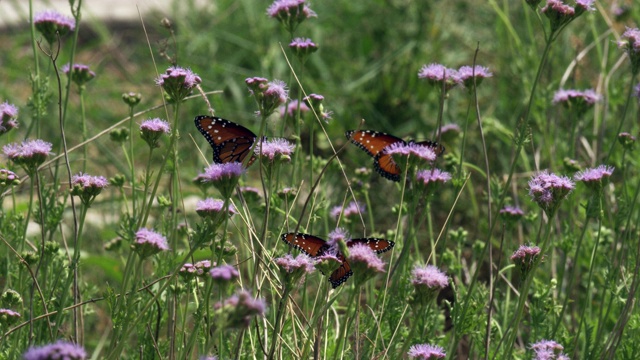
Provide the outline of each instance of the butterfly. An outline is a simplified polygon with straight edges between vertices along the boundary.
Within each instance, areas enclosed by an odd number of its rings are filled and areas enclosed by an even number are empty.
[[[246,157],[249,153],[257,137],[252,131],[240,125],[221,118],[205,115],[195,116],[195,124],[197,128],[207,140],[213,149],[213,162],[221,164],[232,162],[243,162]],[[246,165],[249,166],[255,161],[256,157],[253,154]]]
[[[289,245],[301,251],[312,258],[321,256],[327,253],[332,248],[326,241],[316,236],[300,233],[286,233],[281,235],[281,239]],[[346,281],[353,274],[349,263],[344,255],[338,250],[336,255],[342,265],[329,276],[329,281],[334,289]],[[351,247],[357,244],[365,244],[373,251],[378,254],[385,252],[391,249],[396,243],[384,239],[372,238],[360,238],[358,239],[351,239],[346,242],[347,247]]]
[[[430,140],[418,142],[412,141],[406,142],[400,138],[389,134],[370,130],[352,130],[345,133],[346,137],[354,144],[374,158],[374,168],[378,173],[389,180],[396,181],[400,180],[402,171],[394,161],[390,154],[386,154],[383,150],[393,144],[399,143],[406,144],[414,144],[423,146],[427,146],[433,149],[437,156],[441,156],[445,150],[444,146]]]

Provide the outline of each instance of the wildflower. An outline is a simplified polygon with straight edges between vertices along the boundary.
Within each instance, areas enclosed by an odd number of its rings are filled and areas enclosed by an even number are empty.
[[[196,213],[204,218],[214,219],[218,219],[221,213],[225,213],[229,215],[237,214],[236,210],[232,204],[228,204],[226,211],[223,211],[224,201],[218,199],[206,198],[208,199],[198,201],[196,204]]]
[[[532,198],[545,212],[550,217],[555,214],[555,212],[563,199],[574,189],[575,185],[570,179],[565,176],[559,176],[549,172],[543,171],[532,178],[529,182],[529,194]]]
[[[76,23],[74,19],[63,15],[55,11],[50,10],[42,12],[36,14],[33,19],[35,27],[45,38],[50,45],[57,39],[58,33],[61,38],[75,29]]]
[[[260,189],[253,187],[247,186],[243,186],[238,188],[239,192],[240,192],[247,202],[251,203],[252,202],[257,202],[262,196],[262,192]]]
[[[447,92],[457,85],[461,84],[461,80],[458,74],[458,70],[446,68],[444,65],[434,63],[427,65],[423,65],[418,74],[418,77],[422,79],[426,79],[430,84],[438,88],[442,88],[444,82],[445,92]]]
[[[580,118],[588,110],[593,107],[596,102],[601,100],[601,96],[590,89],[582,91],[572,89],[568,90],[560,89],[554,94],[553,101],[554,105],[559,103],[570,109],[574,109]]]
[[[245,81],[249,89],[250,94],[256,96],[256,94],[261,94],[267,89],[268,85],[268,79],[259,77],[254,77],[250,78],[246,78]]]
[[[213,268],[208,272],[211,278],[220,283],[228,282],[234,279],[239,277],[239,273],[237,269],[230,265],[221,265]]]
[[[636,28],[631,28],[627,27],[625,32],[621,35],[625,40],[618,43],[619,47],[624,49],[627,53],[630,59],[631,63],[632,74],[637,74],[640,70],[640,29]]]
[[[449,280],[446,274],[433,265],[428,265],[424,266],[415,266],[411,273],[411,282],[413,285],[415,290],[414,301],[419,304],[427,304],[433,300],[440,290],[441,290],[448,286]]]
[[[286,254],[285,256],[274,259],[274,262],[279,266],[286,284],[295,286],[304,275],[313,272],[315,263],[315,261],[305,254],[300,254],[295,258],[290,254]]]
[[[70,77],[73,82],[82,89],[85,85],[87,83],[92,80],[96,76],[95,72],[91,71],[87,65],[77,63],[70,67],[68,63],[64,65],[61,70]]]
[[[614,167],[605,165],[600,165],[599,167],[587,169],[578,173],[574,175],[574,179],[583,183],[589,188],[593,191],[599,193],[607,183],[609,178],[612,174],[614,170]]]
[[[521,245],[513,254],[510,258],[516,265],[520,270],[520,272],[525,279],[532,269],[541,250],[538,246],[533,246]]]
[[[5,145],[3,149],[4,154],[13,162],[24,167],[29,172],[33,171],[46,160],[46,158],[51,152],[52,144],[39,139],[34,140],[26,140],[19,144],[16,143]]]
[[[157,233],[146,228],[142,228],[136,232],[134,241],[133,245],[133,249],[139,254],[141,258],[145,258],[152,255],[156,254],[162,251],[166,251],[170,250],[166,238],[160,234]]]
[[[317,94],[312,93],[308,96],[302,99],[307,105],[315,110],[316,114],[319,114],[322,119],[326,122],[332,118],[333,111],[325,110],[323,104],[324,96]]]
[[[4,134],[8,132],[13,129],[18,127],[18,123],[16,119],[18,115],[18,109],[13,105],[7,102],[3,102],[5,103],[0,104],[0,135]]]
[[[187,278],[191,278],[195,276],[199,277],[203,277],[204,275],[208,273],[212,266],[211,261],[209,260],[204,260],[194,263],[196,264],[186,263],[184,264],[179,271],[180,275]]]
[[[325,275],[327,274],[331,274],[341,266],[343,262],[338,256],[338,250],[337,246],[329,248],[319,255],[314,258],[315,262],[315,268]]]
[[[433,194],[440,184],[443,184],[452,179],[450,173],[441,170],[436,168],[432,168],[434,169],[421,170],[417,172],[416,176],[416,180],[417,188],[421,190],[425,196],[429,196]]]
[[[190,70],[179,67],[169,67],[164,74],[160,75],[155,81],[157,85],[161,86],[174,102],[181,102],[185,97],[189,95],[194,87],[201,83],[201,78]]]
[[[254,299],[248,291],[242,290],[236,294],[222,302],[219,302],[214,305],[214,308],[218,317],[217,323],[226,325],[223,327],[236,328],[245,328],[249,326],[252,318],[258,316],[264,316],[266,309],[266,302],[262,299]]]
[[[351,266],[357,284],[361,284],[373,277],[378,273],[381,273],[385,271],[384,263],[368,245],[359,243],[349,247],[349,254],[347,257]]]
[[[9,309],[0,308],[0,325],[6,327],[11,325],[18,321],[18,320],[21,316],[19,313]]]
[[[71,194],[80,197],[84,205],[88,206],[92,203],[96,196],[100,194],[103,189],[107,187],[109,183],[105,177],[101,176],[92,176],[80,173],[73,176],[71,180],[72,189],[71,190]]]
[[[284,116],[285,114],[290,117],[294,117],[297,114],[298,110],[298,105],[299,107],[300,114],[303,114],[311,110],[310,109],[305,103],[299,103],[298,100],[291,100],[286,106],[284,105],[280,106],[278,110],[280,114]]]
[[[23,360],[53,360],[57,359],[72,360],[82,360],[87,359],[87,354],[82,346],[63,340],[59,340],[52,344],[36,347],[32,347],[23,354]]]
[[[476,87],[480,85],[485,78],[493,77],[493,75],[488,68],[483,66],[475,65],[474,67],[468,66],[463,66],[458,69],[457,75],[463,85],[472,90],[474,82],[474,76],[475,78],[475,83]]]
[[[437,155],[432,147],[425,145],[421,145],[414,142],[405,143],[404,141],[399,141],[388,146],[382,150],[382,153],[392,155],[395,162],[402,164],[406,162],[401,158],[405,157],[409,157],[409,166],[419,165],[425,163],[425,162],[430,163],[436,160]],[[374,166],[379,167],[378,161],[374,161]]]
[[[300,60],[303,64],[307,57],[318,50],[318,46],[309,38],[294,38],[289,45],[289,47]]]
[[[263,159],[267,159],[272,163],[276,160],[287,161],[291,160],[291,155],[295,149],[295,145],[291,143],[284,139],[277,138],[277,139],[257,141],[254,152]]]
[[[505,206],[504,208],[499,211],[500,215],[504,218],[506,222],[510,223],[514,223],[519,220],[524,216],[524,212],[518,207],[512,206]]]
[[[140,93],[133,92],[129,92],[127,93],[123,93],[122,96],[123,101],[130,107],[133,107],[139,103],[140,103],[142,96]]]
[[[267,117],[273,113],[278,107],[286,102],[288,98],[288,91],[284,82],[279,80],[273,80],[267,84],[267,88],[262,92],[260,100],[260,112],[262,116]]]
[[[441,347],[428,344],[420,344],[416,345],[412,345],[407,353],[409,357],[414,359],[427,360],[440,359],[446,357],[446,354],[443,348]]]
[[[618,134],[618,142],[627,150],[631,150],[636,141],[636,137],[626,132],[621,132],[623,133]]]
[[[20,182],[19,177],[12,171],[7,169],[1,168],[0,169],[0,195],[8,188],[12,186],[18,185]]]
[[[268,7],[267,12],[269,16],[278,20],[291,35],[294,32],[300,23],[309,18],[313,17],[317,17],[317,14],[307,6],[305,0],[276,0]]]
[[[542,340],[538,342],[531,345],[531,349],[535,352],[536,355],[535,360],[560,360],[569,359],[566,355],[561,352],[565,349],[563,346],[552,340]]]
[[[232,163],[216,164],[212,164],[207,168],[206,168],[204,173],[197,176],[202,183],[211,183],[219,190],[225,199],[230,198],[240,177],[245,171],[241,163],[237,162],[230,162]]]
[[[209,355],[211,356],[202,356],[198,359],[201,360],[218,360],[218,357],[214,355]]]
[[[328,242],[327,242],[329,246],[335,246],[339,244],[340,243],[345,243],[345,245],[344,246],[340,246],[343,251],[345,246],[346,248],[346,243],[349,239],[350,241],[350,236],[346,229],[341,228],[337,228],[335,229],[329,233],[328,238]],[[346,255],[347,257],[346,251],[342,253]]]
[[[439,130],[439,133],[444,143],[451,141],[457,137],[462,131],[462,130],[459,125],[455,124],[448,124],[441,126]]]
[[[152,149],[159,147],[159,141],[160,137],[164,134],[169,134],[171,130],[169,123],[166,121],[158,118],[154,118],[143,121],[140,127],[140,134],[142,138]]]
[[[336,220],[342,214],[343,217],[348,219],[348,218],[357,216],[365,212],[366,206],[365,204],[353,201],[351,201],[346,207],[338,206],[333,207],[330,212],[330,216]]]

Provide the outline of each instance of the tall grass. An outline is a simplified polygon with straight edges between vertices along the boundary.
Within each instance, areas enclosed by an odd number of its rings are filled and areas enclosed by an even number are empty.
[[[5,155],[0,162],[0,286],[0,357],[47,359],[37,352],[77,351],[73,358],[248,359],[457,358],[512,359],[635,359],[640,350],[636,304],[639,272],[637,148],[640,53],[637,9],[598,3],[471,2],[335,1],[309,4],[300,0],[298,20],[274,12],[286,2],[216,1],[197,7],[190,2],[175,2],[172,17],[152,12],[134,24],[109,24],[85,16],[87,3],[75,0],[67,12],[76,27],[47,32],[33,7],[22,25],[0,34],[2,69],[0,141]],[[197,115],[218,116],[244,127],[229,144],[203,138],[192,121]],[[347,130],[379,130],[407,140],[368,155],[357,148],[359,136],[344,137]],[[239,164],[210,164],[215,151],[237,150]],[[420,160],[440,148],[418,145],[430,138],[447,149],[434,161]],[[361,250],[356,242],[380,251]],[[318,47],[310,52],[306,37]]]

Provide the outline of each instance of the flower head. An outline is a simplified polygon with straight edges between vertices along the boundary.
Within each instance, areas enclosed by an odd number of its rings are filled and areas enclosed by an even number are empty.
[[[255,147],[255,153],[259,156],[264,159],[268,159],[268,161],[272,163],[277,160],[286,161],[290,161],[293,152],[296,146],[285,139],[277,138],[275,139],[258,141]]]
[[[463,85],[471,90],[473,87],[475,77],[476,86],[479,86],[485,78],[493,77],[493,75],[488,68],[478,65],[472,66],[463,66],[458,69],[457,73],[458,77]]]
[[[11,325],[17,322],[21,316],[19,313],[14,311],[10,309],[1,308],[0,311],[0,326],[6,327]]]
[[[300,115],[310,111],[310,108],[303,102],[299,103],[298,100],[293,100],[286,104],[279,107],[278,111],[282,116],[286,115],[291,118],[295,117],[298,111],[299,106]]]
[[[325,109],[323,104],[324,96],[317,94],[313,93],[302,99],[307,105],[315,110],[316,114],[319,114],[322,119],[327,123],[332,117],[332,111]]]
[[[636,137],[627,132],[623,132],[618,134],[618,141],[626,150],[630,150],[634,148],[633,147],[636,141]]]
[[[87,206],[91,204],[97,195],[99,195],[103,189],[107,187],[109,184],[108,180],[102,176],[91,176],[87,174],[79,173],[71,178],[71,183],[72,187],[71,194],[80,197],[83,203]]]
[[[274,80],[266,84],[267,86],[259,98],[260,107],[260,111],[262,115],[266,117],[272,114],[278,107],[286,102],[288,98],[288,91],[284,82],[280,80]]]
[[[294,38],[289,45],[289,47],[300,60],[303,64],[304,62],[309,55],[317,51],[318,47],[311,39],[307,38]]]
[[[197,262],[194,264],[189,263],[185,263],[179,271],[180,275],[188,279],[196,276],[201,277],[208,273],[212,266],[211,261],[209,260],[203,260]]]
[[[43,35],[49,44],[53,44],[56,40],[58,35],[61,37],[74,30],[76,23],[74,19],[63,15],[52,10],[36,13],[33,20],[36,29]]]
[[[8,132],[13,129],[18,127],[18,123],[16,119],[18,115],[18,109],[13,105],[7,102],[3,102],[5,103],[0,104],[0,135]]]
[[[345,218],[348,219],[352,217],[356,217],[364,213],[366,209],[366,205],[363,203],[352,201],[345,207],[340,206],[336,206],[331,209],[330,214],[331,218],[338,219],[341,215]]]
[[[304,275],[314,271],[315,261],[305,254],[300,254],[295,258],[290,254],[286,254],[285,256],[274,259],[274,261],[280,268],[286,284],[295,286]]]
[[[600,165],[599,167],[587,169],[578,173],[574,175],[574,180],[582,182],[589,187],[595,190],[600,190],[608,179],[612,174],[615,168],[611,166],[604,165]]]
[[[305,0],[276,0],[268,7],[267,12],[269,16],[278,20],[291,35],[294,32],[300,23],[309,18],[313,17],[317,17],[317,14],[307,6]]]
[[[224,324],[225,327],[234,328],[241,328],[248,327],[252,318],[258,316],[264,316],[266,309],[266,302],[262,299],[254,299],[252,295],[248,291],[242,290],[236,294],[222,302],[218,302],[214,306],[216,313],[219,317],[217,321],[218,324]]]
[[[260,77],[253,77],[251,78],[246,78],[245,81],[249,89],[250,94],[254,95],[263,93],[267,88],[268,86],[268,79]]]
[[[211,269],[209,272],[210,277],[215,281],[219,283],[225,283],[233,280],[239,277],[239,273],[237,269],[230,265],[225,264],[223,265],[217,266]]]
[[[154,118],[143,121],[140,126],[140,134],[142,138],[151,148],[155,148],[159,147],[159,141],[160,137],[164,134],[169,134],[171,130],[169,123],[166,121],[158,118]]]
[[[51,153],[52,144],[39,139],[34,140],[26,140],[19,144],[16,143],[5,145],[3,149],[4,154],[13,162],[24,167],[29,172],[34,170],[45,161],[47,156]]]
[[[414,142],[405,143],[400,141],[390,145],[383,149],[383,153],[385,154],[401,156],[410,156],[422,160],[429,162],[435,161],[437,156],[435,152],[432,147],[424,145],[419,144]]]
[[[535,360],[558,360],[569,359],[566,355],[561,352],[564,350],[563,346],[552,340],[542,340],[538,342],[531,345],[531,349],[534,351],[536,355]]]
[[[138,253],[141,258],[145,258],[152,255],[156,254],[162,251],[166,251],[170,250],[166,238],[162,235],[146,228],[142,228],[136,232],[134,241],[133,246],[134,250]]]
[[[335,229],[329,233],[327,243],[332,247],[336,245],[341,242],[346,243],[349,239],[350,241],[350,235],[346,229],[342,228],[337,228]]]
[[[631,63],[632,74],[637,74],[640,70],[640,28],[629,28],[627,27],[625,32],[622,35],[623,41],[619,42],[619,47],[624,49],[627,53],[630,59]]]
[[[428,344],[420,344],[416,345],[412,345],[407,353],[409,357],[413,359],[426,360],[431,360],[445,358],[446,354],[443,348],[441,347]]]
[[[516,265],[520,270],[523,277],[526,277],[532,269],[539,254],[540,254],[541,250],[538,246],[533,246],[521,245],[513,254],[510,258]]]
[[[63,340],[59,340],[52,344],[36,347],[32,347],[23,354],[23,360],[53,360],[57,359],[72,360],[83,360],[88,358],[86,352],[82,346]]]
[[[82,87],[88,82],[92,80],[96,76],[95,72],[91,71],[88,65],[80,64],[77,63],[70,67],[68,63],[64,65],[61,70],[66,74],[72,78],[70,79],[80,87]]]
[[[240,177],[245,170],[240,162],[232,162],[231,163],[217,164],[212,164],[206,168],[204,173],[199,175],[198,178],[202,183],[211,183],[220,191],[225,199],[230,197],[233,193],[233,191]]]
[[[425,196],[429,196],[435,193],[435,191],[440,185],[445,183],[451,180],[451,174],[436,168],[432,168],[434,169],[421,170],[417,172],[416,176],[416,180],[417,188],[421,189],[421,190]]]
[[[506,206],[499,211],[499,212],[505,221],[509,223],[513,223],[519,220],[524,216],[524,212],[518,207],[512,206]]]
[[[555,212],[563,199],[575,188],[575,183],[568,178],[569,177],[556,175],[547,171],[543,171],[534,176],[529,182],[529,194],[536,203],[546,212],[548,216],[552,216]]]
[[[198,75],[193,73],[190,69],[186,69],[179,67],[172,66],[167,69],[165,73],[159,76],[155,81],[157,85],[161,86],[174,102],[181,102],[185,97],[189,95],[194,87],[201,83],[201,79]]]
[[[356,244],[349,247],[349,253],[347,257],[353,271],[356,283],[361,284],[373,277],[378,273],[381,273],[385,271],[384,263],[368,245],[364,244]]]
[[[415,289],[414,301],[421,304],[427,304],[433,300],[440,290],[441,290],[448,286],[449,280],[446,274],[433,265],[427,265],[425,266],[415,266],[411,273],[411,282]]]
[[[457,70],[447,68],[443,65],[435,63],[427,65],[423,65],[418,74],[419,78],[427,80],[430,84],[438,88],[442,88],[444,81],[445,92],[448,92],[449,90],[457,85],[461,84],[461,80]]]
[[[122,98],[125,103],[126,104],[131,107],[133,107],[138,104],[139,104],[143,96],[139,93],[133,92],[127,92],[129,93],[124,93],[122,94]]]
[[[559,103],[568,108],[575,110],[579,117],[583,115],[588,110],[593,107],[595,103],[601,100],[601,96],[590,89],[582,91],[572,89],[568,90],[560,89],[554,94],[553,103],[557,104]]]
[[[0,168],[0,197],[4,191],[8,188],[12,186],[18,185],[20,182],[19,177],[12,171],[4,168]]]

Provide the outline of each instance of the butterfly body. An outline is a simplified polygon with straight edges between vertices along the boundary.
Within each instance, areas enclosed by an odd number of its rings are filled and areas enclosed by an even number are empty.
[[[284,242],[313,258],[321,256],[325,254],[329,251],[333,251],[331,245],[325,240],[313,235],[298,233],[284,233],[281,237]],[[335,255],[341,263],[340,267],[333,272],[329,277],[329,281],[334,289],[346,281],[353,274],[349,263],[344,255],[337,249]],[[391,249],[396,243],[384,239],[372,238],[360,238],[358,239],[351,239],[346,242],[347,247],[351,247],[357,244],[365,244],[373,251],[378,254],[385,252]]]
[[[345,133],[346,137],[354,144],[364,151],[370,156],[374,158],[374,168],[379,174],[388,179],[394,181],[399,181],[401,177],[402,171],[393,159],[391,155],[386,153],[384,150],[391,145],[396,144],[408,145],[413,144],[429,147],[433,149],[436,155],[440,156],[445,150],[443,146],[435,142],[429,140],[417,142],[412,140],[407,142],[400,138],[386,133],[369,130],[352,130]]]
[[[213,149],[213,161],[218,164],[233,162],[243,162],[246,157],[249,153],[257,137],[252,131],[243,126],[221,118],[205,115],[201,115],[196,117],[194,121],[197,128],[207,140]],[[255,156],[252,154],[248,162],[247,166],[251,165],[255,160]]]

